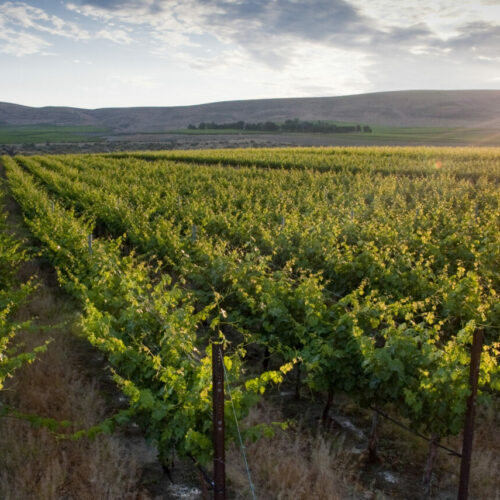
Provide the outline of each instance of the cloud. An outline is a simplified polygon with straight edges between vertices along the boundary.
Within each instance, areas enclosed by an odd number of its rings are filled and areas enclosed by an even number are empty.
[[[106,39],[118,44],[131,44],[132,40],[128,34],[124,30],[118,29],[114,30],[104,29],[106,30],[101,30],[94,35],[98,38]]]
[[[500,25],[484,21],[469,23],[460,27],[458,35],[447,40],[444,45],[450,49],[454,54],[467,55],[474,57],[480,56],[493,58],[498,57],[500,45]]]
[[[76,40],[82,40],[89,39],[90,35],[86,30],[82,29],[75,23],[66,21],[57,16],[48,14],[43,10],[21,2],[7,2],[2,5],[0,12],[0,21],[2,25],[9,26],[13,29],[28,29],[59,36],[70,38]]]
[[[154,28],[178,29],[184,33],[210,33],[225,42],[243,41],[247,42],[253,38],[265,37],[290,36],[312,41],[338,39],[344,35],[357,36],[363,28],[372,32],[368,25],[369,20],[360,14],[357,9],[344,0],[310,0],[306,3],[295,0],[184,0],[131,0],[125,1],[103,0],[84,0],[78,5],[71,3],[67,5],[69,9],[97,19],[107,20],[117,18],[124,22],[140,24],[149,24]]]
[[[0,29],[0,52],[6,54],[18,57],[26,56],[35,54],[50,55],[44,50],[51,45],[51,44],[39,37],[23,31],[19,32],[7,29],[8,30]]]
[[[367,24],[367,20],[357,10],[344,0],[311,0],[304,2],[285,0],[275,0],[271,2],[260,0],[252,0],[243,2],[212,2],[213,12],[206,17],[209,24],[222,28],[226,32],[231,33],[232,37],[241,37],[246,41],[252,37],[252,30],[257,31],[256,36],[264,34],[291,36],[310,41],[329,40],[336,40],[342,37],[349,37],[356,36],[359,32],[361,27],[371,29]]]
[[[43,55],[48,55],[45,49],[53,44],[47,40],[44,36],[48,35],[66,38],[76,41],[88,41],[96,38],[105,39],[118,44],[129,44],[133,41],[125,29],[114,29],[109,25],[93,34],[76,23],[63,19],[58,16],[50,14],[43,10],[23,2],[14,2],[10,1],[3,4],[0,9],[0,52],[11,55],[21,56],[38,54]]]
[[[210,35],[223,45],[239,47],[255,60],[279,69],[291,62],[290,48],[301,43],[319,43],[326,47],[370,53],[375,57],[380,51],[395,50],[411,50],[421,53],[431,52],[441,45],[441,39],[425,22],[419,21],[415,10],[409,22],[394,5],[389,11],[393,13],[387,26],[383,18],[370,17],[356,0],[310,0],[306,2],[297,0],[81,0],[79,5],[73,3],[67,4],[68,9],[104,22],[117,21],[125,25],[146,25],[150,29],[151,39],[162,43],[166,50],[176,47],[193,45],[195,35]],[[448,12],[453,5],[447,0],[435,12]]]
[[[498,0],[483,0],[483,8],[466,0],[422,0],[425,6],[393,0],[306,0],[80,0],[78,4],[74,1],[66,6],[72,11],[104,23],[115,23],[119,28],[148,32],[150,53],[167,57],[201,71],[213,73],[252,67],[254,71],[273,72],[280,85],[287,85],[285,79],[293,79],[295,87],[301,91],[328,88],[329,72],[334,75],[338,88],[372,89],[397,87],[400,80],[405,88],[436,88],[440,81],[453,85],[450,75],[460,80],[458,68],[463,64],[469,64],[469,69],[478,68],[475,76],[473,71],[462,81],[481,80],[486,81],[498,73],[491,74],[500,44],[500,26],[488,17],[492,5],[498,5]],[[448,74],[438,77],[445,67]]]
[[[71,3],[66,6],[71,10],[104,22],[116,21],[126,25],[145,25],[149,27],[152,39],[162,43],[165,51],[175,47],[197,45],[193,41],[196,35],[210,35],[222,45],[241,48],[252,59],[277,69],[282,69],[292,62],[292,47],[302,43],[319,43],[327,47],[368,52],[396,44],[412,45],[418,38],[418,44],[431,33],[423,25],[410,27],[381,29],[375,20],[364,15],[359,8],[352,5],[347,0],[310,0],[306,2],[294,0],[142,0],[115,1],[111,0],[82,0],[79,5]],[[198,56],[203,58],[204,47],[199,46]],[[206,58],[213,59],[213,55]]]
[[[391,53],[381,51],[376,57],[372,57],[372,64],[367,69],[366,75],[376,88],[399,88],[404,89],[427,88],[431,89],[442,88],[464,89],[469,88],[493,88],[494,76],[498,71],[500,39],[500,25],[489,22],[481,21],[456,26],[454,35],[443,38],[423,33],[421,44]]]

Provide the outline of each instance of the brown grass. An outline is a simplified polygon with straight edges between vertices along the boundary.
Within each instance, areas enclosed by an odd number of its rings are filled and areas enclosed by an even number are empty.
[[[28,423],[10,418],[0,419],[0,498],[7,500],[44,499],[145,499],[149,497],[138,487],[140,478],[142,461],[150,459],[150,453],[144,444],[130,444],[118,435],[110,436],[98,436],[93,442],[85,438],[77,441],[58,440],[47,430],[34,428]],[[45,353],[31,365],[17,371],[1,398],[14,404],[22,411],[63,420],[75,421],[77,428],[87,428],[99,422],[108,412],[103,395],[98,386],[97,378],[91,379],[86,375],[84,365],[85,361],[80,342],[71,334],[71,325],[75,314],[67,298],[58,297],[55,291],[43,284],[28,303],[19,311],[19,318],[36,318],[38,324],[44,325],[66,321],[68,326],[60,327],[49,332],[42,331],[22,334],[21,339],[28,350],[50,336],[54,339]]]
[[[321,434],[307,434],[302,430],[298,431],[292,429],[277,432],[273,438],[263,439],[246,447],[249,465],[255,485],[256,497],[260,500],[333,500],[351,498],[356,482],[355,472],[356,466],[349,454],[343,447],[342,440],[329,439]],[[228,479],[235,491],[234,499],[250,499],[249,483],[239,448],[232,446],[227,455],[227,471]],[[253,409],[245,424],[249,425],[258,423],[284,420],[279,412],[266,403],[266,409]]]
[[[371,465],[366,462],[367,455],[354,453],[348,436],[341,431],[323,432],[308,431],[306,425],[278,433],[272,439],[263,439],[246,447],[248,460],[258,499],[272,500],[305,499],[418,499],[425,498],[422,482],[422,475],[428,449],[428,443],[387,421],[381,421],[380,463]],[[500,415],[497,401],[491,407],[480,409],[477,415],[469,495],[470,500],[500,500]],[[461,460],[438,449],[433,475],[432,499],[449,500],[456,498]],[[227,475],[234,492],[234,499],[251,499],[248,480],[239,448],[233,446],[227,454]],[[281,413],[267,400],[260,409],[253,409],[244,425],[283,420]],[[461,436],[443,441],[449,447],[461,452]],[[384,470],[394,474],[398,480],[397,484],[384,483],[382,478]],[[366,433],[369,428],[367,413],[365,425],[361,427]],[[354,416],[361,424],[359,409]]]
[[[498,411],[498,400],[488,408],[480,408],[476,419],[471,470],[469,494],[472,499],[500,500],[500,415]],[[460,460],[452,457],[442,452],[439,457],[437,466],[441,473],[440,488],[457,488],[460,469]],[[461,436],[449,440],[449,445],[455,449],[461,452]]]

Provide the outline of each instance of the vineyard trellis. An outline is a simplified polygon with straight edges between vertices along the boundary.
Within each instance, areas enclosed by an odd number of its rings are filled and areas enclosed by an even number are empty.
[[[498,150],[352,149],[316,149],[177,152],[4,158],[11,187],[23,209],[27,223],[57,267],[61,282],[84,302],[83,328],[92,343],[106,352],[116,369],[115,377],[150,436],[164,449],[173,448],[206,464],[211,456],[208,410],[210,338],[228,323],[234,335],[225,338],[233,353],[223,357],[230,379],[236,382],[234,400],[240,419],[269,382],[279,382],[295,364],[304,384],[326,397],[325,415],[336,393],[346,392],[361,405],[390,410],[408,421],[411,428],[441,439],[462,431],[469,389],[470,350],[474,335],[480,327],[486,335],[478,384],[478,402],[484,404],[500,387],[498,363],[500,311],[498,306],[500,255],[499,171]],[[249,380],[244,376],[243,349],[235,339],[261,346],[282,367]],[[168,435],[161,427],[168,417],[179,425],[178,435]],[[231,423],[228,439],[237,439],[237,431]],[[175,389],[165,395],[166,381]]]

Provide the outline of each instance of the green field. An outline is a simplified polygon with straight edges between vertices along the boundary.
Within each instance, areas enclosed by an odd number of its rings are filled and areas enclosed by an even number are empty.
[[[105,128],[89,126],[54,126],[48,125],[20,126],[0,125],[0,144],[29,144],[52,143],[83,142],[94,142],[103,140],[102,135],[107,132]]]
[[[165,134],[194,135],[192,136],[203,135],[244,135],[267,134],[277,134],[277,132],[271,132],[253,131],[247,130],[225,129],[189,129],[174,129],[163,132],[152,133],[148,133],[148,135]]]
[[[500,142],[500,130],[496,129],[483,129],[477,128],[473,129],[454,127],[456,128],[440,127],[399,127],[373,126],[373,134],[367,134],[372,136],[374,140],[380,140],[385,138],[389,138],[393,140],[412,141],[420,143],[431,144],[434,142],[449,142],[451,146],[454,143],[467,143],[486,146],[491,145],[498,145]]]
[[[267,136],[270,140],[287,141],[314,139],[333,144],[352,145],[441,145],[458,146],[463,145],[486,146],[500,146],[500,130],[433,127],[402,127],[372,126],[373,133],[301,133],[252,131],[228,129],[202,130],[178,129],[154,132],[141,132],[122,134],[114,134],[112,130],[108,130],[104,128],[88,126],[51,126],[47,125],[25,126],[12,126],[0,125],[0,144],[42,144],[104,142],[104,135],[113,135],[116,139],[122,136],[125,142],[136,143],[138,135],[141,141],[155,139],[160,136],[196,136],[208,137],[213,136],[216,143],[218,137],[227,136],[235,137],[240,136]],[[340,126],[353,124],[345,122],[334,122]]]
[[[178,151],[78,155],[2,157],[9,184],[43,256],[57,268],[59,282],[81,305],[81,334],[105,354],[114,371],[114,379],[129,400],[129,411],[165,457],[174,449],[180,455],[208,464],[212,451],[210,359],[212,342],[222,340],[226,345],[225,363],[238,418],[244,418],[268,386],[283,381],[293,368],[296,393],[307,393],[309,405],[321,406],[324,421],[335,398],[344,397],[360,412],[377,407],[438,442],[461,434],[469,389],[470,352],[473,335],[484,332],[478,403],[482,411],[497,412],[500,387],[500,274],[500,148],[349,148],[345,147]],[[243,438],[253,439],[271,430],[260,426],[244,429]],[[226,429],[228,442],[238,438],[232,419]],[[226,401],[227,415],[232,415],[231,401]],[[259,361],[269,359],[271,371]],[[253,352],[253,364],[244,355]]]
[[[412,145],[451,145],[500,146],[500,130],[492,129],[448,127],[399,127],[372,125],[372,133],[366,133],[359,132],[353,133],[333,133],[329,134],[319,133],[306,134],[302,133],[254,131],[227,129],[205,129],[199,130],[177,129],[153,134],[172,134],[197,136],[218,135],[253,135],[257,134],[275,136],[307,136],[337,139],[346,144],[352,143],[354,145],[360,143],[378,145]],[[339,125],[352,125],[352,123],[334,122]]]

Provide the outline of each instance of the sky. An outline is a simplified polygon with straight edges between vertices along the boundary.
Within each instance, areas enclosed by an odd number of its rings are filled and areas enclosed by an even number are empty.
[[[24,0],[0,0],[0,101],[35,106],[58,105],[92,108],[124,106],[172,106],[241,99],[350,95],[368,92],[415,89],[500,89],[500,0],[112,0]]]

